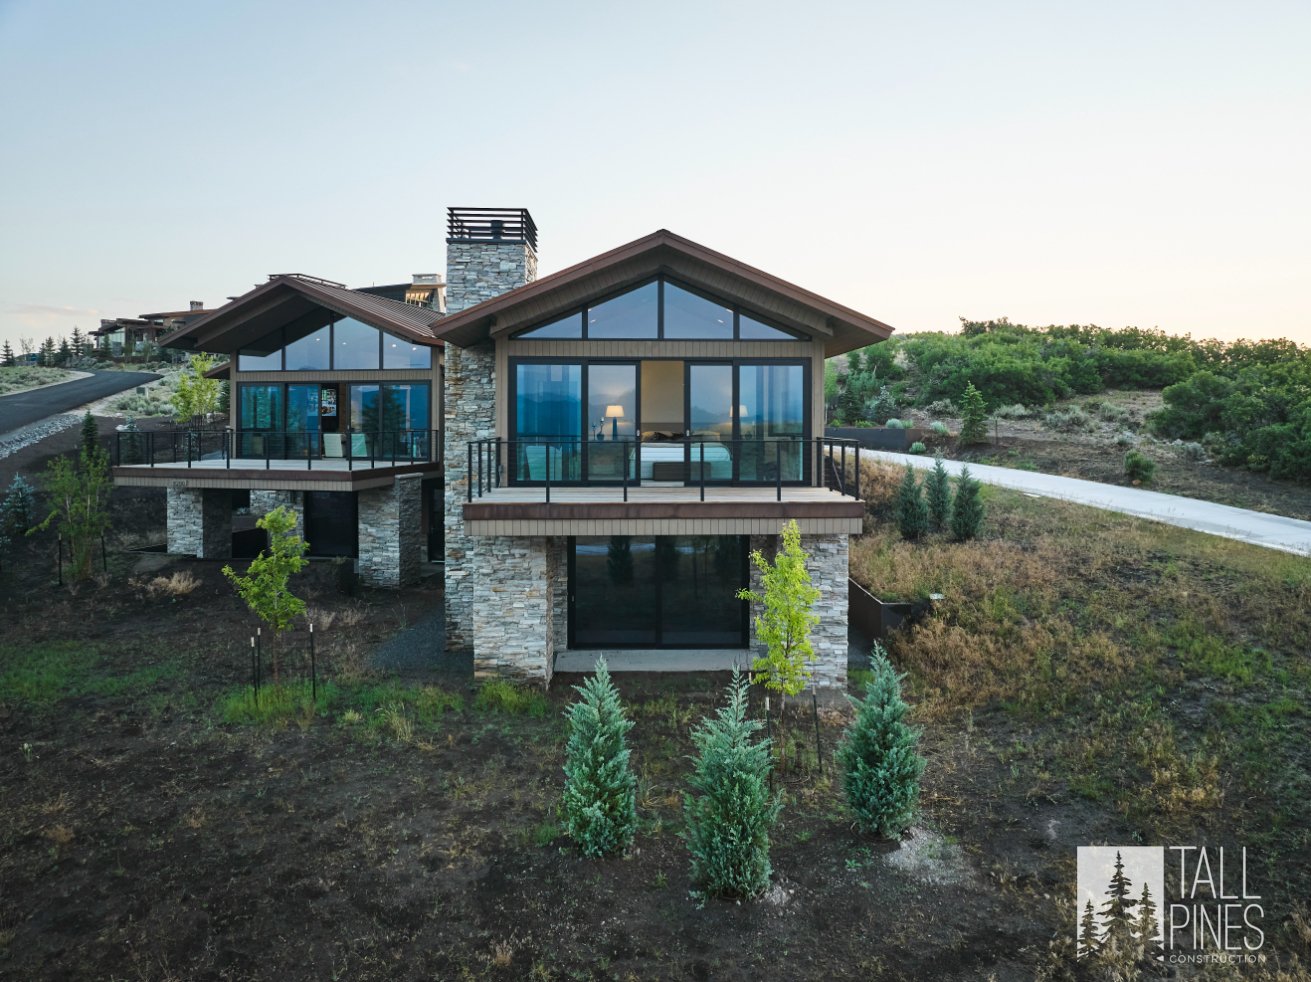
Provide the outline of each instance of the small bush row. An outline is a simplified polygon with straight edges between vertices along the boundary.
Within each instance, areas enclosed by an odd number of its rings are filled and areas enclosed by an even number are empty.
[[[748,680],[735,671],[724,706],[695,726],[690,735],[696,750],[688,792],[684,795],[685,839],[690,854],[693,879],[708,895],[751,898],[765,891],[771,875],[770,833],[782,809],[781,795],[771,790],[771,739],[758,737],[764,723],[748,716]],[[602,658],[595,673],[575,688],[579,697],[565,713],[569,726],[562,811],[567,832],[586,856],[599,857],[620,853],[631,846],[636,830],[635,784],[626,739],[632,725]],[[918,734],[904,721],[908,708],[901,696],[901,681],[880,645],[874,645],[870,678],[838,750],[848,807],[862,829],[890,837],[899,836],[914,820],[924,760],[917,752]]]

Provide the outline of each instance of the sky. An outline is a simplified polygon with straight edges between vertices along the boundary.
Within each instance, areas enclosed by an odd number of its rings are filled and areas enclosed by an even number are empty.
[[[360,286],[444,270],[446,206],[529,207],[539,228],[540,273],[552,272],[664,227],[908,331],[957,329],[960,318],[1151,327],[1201,337],[1287,337],[1311,345],[1311,2],[866,2],[464,3],[0,0],[0,338],[60,336],[110,317],[220,303],[279,272],[304,272]]]

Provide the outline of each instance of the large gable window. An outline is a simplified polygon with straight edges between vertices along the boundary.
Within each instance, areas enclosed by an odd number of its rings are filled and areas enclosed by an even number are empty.
[[[792,341],[801,339],[799,335],[788,329],[770,324],[737,308],[729,302],[714,298],[664,277],[660,277],[616,295],[551,320],[530,327],[513,335],[514,339],[535,340],[583,339],[594,340],[713,340]]]
[[[431,369],[433,352],[430,347],[401,338],[349,317],[328,320],[332,315],[325,312],[312,318],[306,318],[273,332],[257,341],[240,349],[237,355],[237,371],[251,372],[258,371],[395,370]]]

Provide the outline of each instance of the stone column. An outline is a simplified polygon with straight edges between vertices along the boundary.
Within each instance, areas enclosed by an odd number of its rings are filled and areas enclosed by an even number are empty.
[[[544,537],[482,537],[469,566],[469,583],[473,587],[471,608],[475,677],[511,677],[549,683],[553,665],[553,589],[554,571],[548,559],[548,539]]]
[[[221,489],[194,489],[179,485],[167,488],[167,550],[169,554],[190,555],[206,559],[225,559],[231,557],[232,541],[231,497],[229,491]]]
[[[463,510],[469,488],[468,445],[472,441],[496,436],[496,387],[494,346],[490,342],[468,348],[445,345],[443,406],[445,535],[444,592],[447,649],[467,651],[474,647],[473,597],[476,585],[471,582],[471,568],[480,545],[465,534]],[[447,241],[447,314],[454,314],[535,280],[537,264],[535,249],[526,242],[455,241]]]
[[[358,571],[361,581],[372,586],[396,588],[416,583],[420,577],[422,551],[421,517],[422,475],[408,475],[397,478],[391,486],[361,490],[358,494]]]
[[[280,507],[287,507],[295,514],[296,520],[294,534],[304,536],[304,493],[299,491],[285,490],[264,490],[256,489],[250,491],[250,513],[258,518]]]

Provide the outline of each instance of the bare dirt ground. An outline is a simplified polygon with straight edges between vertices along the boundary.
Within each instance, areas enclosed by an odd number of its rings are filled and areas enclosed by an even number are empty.
[[[312,564],[300,587],[315,613],[324,693],[317,708],[262,719],[243,710],[253,623],[214,564],[126,550],[162,537],[163,493],[116,490],[109,571],[74,589],[54,587],[48,540],[28,540],[0,579],[5,617],[0,656],[0,977],[18,979],[960,979],[1083,978],[1073,959],[1075,845],[1161,840],[1251,842],[1259,836],[1260,874],[1269,885],[1271,953],[1311,955],[1311,935],[1297,942],[1295,904],[1305,897],[1306,794],[1305,669],[1287,638],[1301,633],[1310,581],[1288,557],[1281,568],[1226,565],[1251,551],[1070,506],[993,496],[989,542],[966,547],[894,543],[880,511],[853,567],[872,588],[948,571],[949,609],[899,646],[928,763],[917,831],[900,844],[857,833],[844,808],[832,757],[845,714],[821,715],[822,771],[808,705],[795,706],[785,733],[784,812],[773,837],[774,889],[762,900],[738,904],[697,895],[680,835],[692,724],[714,708],[726,678],[712,675],[619,677],[636,726],[631,735],[642,828],[628,857],[585,861],[562,835],[557,815],[569,682],[493,700],[465,668],[400,676],[373,670],[372,653],[441,604],[437,585],[343,596],[331,563]],[[1046,649],[1056,611],[1076,610],[1092,624],[1154,600],[1162,607],[1134,645],[1156,644],[1152,673],[1131,677],[1082,618],[1071,629],[1089,641],[1058,657]],[[1202,583],[1219,591],[1254,591],[1233,629],[1264,648],[1179,653],[1154,633],[1172,626],[1174,597],[1192,597],[1198,619],[1230,609],[1198,600]],[[1044,572],[1052,534],[1100,544],[1094,568],[1072,551],[1054,573]],[[1100,701],[1109,666],[1119,666],[1108,696],[1130,691],[1150,709],[1146,744],[1117,700]],[[279,646],[284,682],[304,680],[308,637],[299,632]],[[1109,609],[1093,609],[1068,584],[1092,583]],[[1218,720],[1232,736],[1209,743]],[[31,448],[30,467],[55,448]]]

